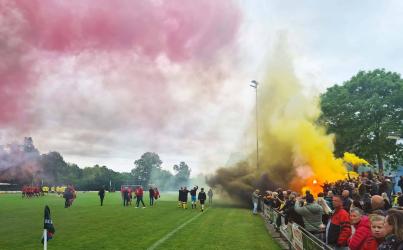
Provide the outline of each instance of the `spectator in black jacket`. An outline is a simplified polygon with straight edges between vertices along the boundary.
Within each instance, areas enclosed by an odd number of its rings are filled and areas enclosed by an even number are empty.
[[[352,203],[352,199],[350,197],[350,192],[347,190],[343,190],[342,195],[343,204],[343,208],[347,211],[350,211],[350,208]]]
[[[105,191],[104,186],[99,190],[98,194],[100,198],[101,207],[102,205],[103,207],[103,202],[105,195]]]
[[[300,226],[304,227],[304,223],[301,215],[300,215],[296,212],[294,208],[296,200],[296,196],[295,193],[289,195],[289,199],[287,200],[283,210],[283,212],[285,216],[285,223],[288,224],[288,222],[295,223],[299,224]]]

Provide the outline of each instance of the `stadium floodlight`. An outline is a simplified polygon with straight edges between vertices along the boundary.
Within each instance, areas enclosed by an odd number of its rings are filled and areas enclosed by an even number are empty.
[[[255,90],[256,96],[255,101],[256,119],[256,168],[259,169],[259,146],[258,139],[259,135],[258,130],[258,87],[259,83],[255,80],[252,80],[250,86],[254,88]]]

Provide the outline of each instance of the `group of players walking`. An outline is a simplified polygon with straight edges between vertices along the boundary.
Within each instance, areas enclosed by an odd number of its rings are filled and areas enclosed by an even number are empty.
[[[198,200],[201,206],[201,210],[203,213],[204,209],[204,205],[207,198],[203,187],[198,194],[196,200],[197,189],[198,191],[198,186],[196,186],[190,190],[187,189],[187,187],[181,187],[179,191],[178,202],[178,207],[185,209],[187,209],[188,195],[189,192],[191,197],[191,203],[192,209],[196,209],[197,200]],[[212,200],[213,194],[211,187],[208,193],[209,202],[210,206],[212,204]]]
[[[213,192],[211,188],[209,190],[207,194],[204,192],[204,188],[201,188],[197,195],[198,185],[189,190],[185,187],[181,187],[179,191],[178,203],[178,207],[182,208],[187,209],[188,198],[188,194],[190,193],[191,199],[191,205],[192,209],[196,209],[198,200],[200,204],[202,213],[204,210],[204,206],[208,196],[208,202],[210,206],[212,204]],[[128,206],[132,204],[133,194],[135,195],[136,201],[136,208],[138,208],[141,202],[142,208],[146,208],[143,198],[144,193],[144,189],[140,186],[136,186],[135,188],[127,186],[122,186],[121,190],[121,194],[123,201],[123,206]],[[63,193],[63,197],[65,200],[65,208],[71,207],[76,196],[76,192],[73,186],[69,184]],[[22,197],[37,197],[41,196],[40,187],[24,186],[22,190]],[[160,193],[157,187],[150,187],[148,191],[149,191],[149,198],[150,206],[154,206],[156,200],[160,198]],[[103,187],[99,190],[98,194],[100,201],[102,207],[105,196],[105,187]]]
[[[121,189],[121,193],[123,201],[123,206],[128,206],[132,204],[133,194],[133,192],[136,198],[136,208],[138,208],[141,202],[143,208],[147,208],[146,207],[143,200],[144,191],[142,187],[143,186],[138,186],[134,188],[130,187],[122,187]],[[150,187],[149,190],[149,194],[150,206],[154,206],[155,202],[159,197],[160,199],[160,194],[158,188],[154,187]],[[99,193],[99,194],[101,201],[101,207],[102,205],[105,191],[101,192],[102,190]]]

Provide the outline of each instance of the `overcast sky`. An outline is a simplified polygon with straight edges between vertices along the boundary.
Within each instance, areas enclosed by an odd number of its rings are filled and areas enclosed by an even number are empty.
[[[16,1],[0,0],[0,130],[0,144],[22,141],[24,136],[31,136],[40,152],[59,151],[67,161],[77,163],[81,167],[101,164],[118,171],[129,171],[134,167],[133,162],[146,151],[158,152],[163,163],[163,168],[172,170],[172,165],[184,160],[192,169],[192,174],[208,173],[248,150],[254,139],[248,131],[254,118],[254,91],[248,84],[254,79],[261,82],[267,70],[267,62],[280,33],[287,36],[289,50],[293,57],[296,74],[309,92],[324,91],[335,83],[341,84],[359,71],[381,68],[402,73],[403,5],[401,1],[243,1],[114,1],[100,0],[95,7],[92,1],[69,2],[59,1]]]

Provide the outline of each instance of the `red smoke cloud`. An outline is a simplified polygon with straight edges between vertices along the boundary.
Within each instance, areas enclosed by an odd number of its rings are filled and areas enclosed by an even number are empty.
[[[36,0],[18,0],[14,1],[0,0],[0,53],[2,62],[0,62],[0,126],[9,123],[21,122],[29,116],[30,94],[37,84],[37,75],[42,73],[35,70],[35,65],[46,58],[87,52],[118,53],[134,53],[141,57],[153,61],[162,54],[171,62],[180,63],[195,59],[199,61],[211,61],[220,49],[232,43],[239,27],[240,17],[239,9],[231,2],[210,0],[198,1],[143,1],[121,0],[114,1],[106,0],[63,1],[53,0],[44,1]]]

